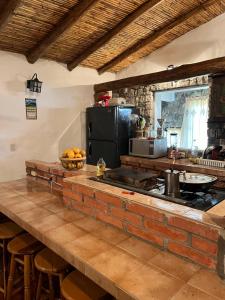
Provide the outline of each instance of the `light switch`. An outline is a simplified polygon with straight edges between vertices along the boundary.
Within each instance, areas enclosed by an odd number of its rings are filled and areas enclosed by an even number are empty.
[[[10,150],[11,152],[15,152],[16,150],[16,144],[10,144]]]

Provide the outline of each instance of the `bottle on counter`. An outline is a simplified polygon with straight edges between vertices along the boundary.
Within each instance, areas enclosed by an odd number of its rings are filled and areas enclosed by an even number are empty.
[[[103,158],[100,158],[97,163],[97,174],[96,174],[98,178],[101,178],[102,177],[104,173],[106,168],[106,164]]]
[[[194,163],[197,163],[198,155],[198,147],[196,141],[197,140],[193,140],[191,151],[191,158],[189,160]]]

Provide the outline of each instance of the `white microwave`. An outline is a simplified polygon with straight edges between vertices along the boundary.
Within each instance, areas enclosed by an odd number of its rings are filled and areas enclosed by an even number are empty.
[[[129,155],[136,156],[151,158],[157,158],[162,157],[167,155],[167,140],[166,138],[156,139],[150,139],[152,140],[136,138],[132,138],[130,139],[129,140]]]

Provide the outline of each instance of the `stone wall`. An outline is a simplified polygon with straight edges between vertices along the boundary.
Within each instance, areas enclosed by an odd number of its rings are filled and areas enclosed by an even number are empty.
[[[159,91],[168,90],[187,87],[193,87],[205,85],[208,85],[208,76],[201,76],[188,79],[170,82],[150,85],[142,86],[135,86],[131,88],[125,88],[113,91],[112,94],[113,97],[122,97],[126,99],[127,103],[133,104],[139,108],[142,115],[146,118],[147,124],[154,124],[154,92]]]

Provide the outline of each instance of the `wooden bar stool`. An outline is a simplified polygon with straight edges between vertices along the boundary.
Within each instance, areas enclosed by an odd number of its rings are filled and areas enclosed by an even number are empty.
[[[63,296],[65,300],[106,300],[113,299],[111,295],[110,295],[104,290],[84,275],[77,270],[75,270],[67,276],[65,278],[62,283],[61,290],[62,296]]]
[[[7,282],[7,275],[8,271],[7,264],[8,266],[7,257],[7,245],[10,240],[14,238],[20,234],[24,231],[23,229],[13,222],[9,221],[2,223],[0,223],[0,246],[2,249],[2,264],[3,282],[3,286],[0,287],[0,292],[2,292],[4,296],[4,300],[6,298]]]
[[[42,290],[44,290],[49,293],[49,298],[50,300],[54,300],[55,298],[55,294],[53,282],[53,276],[59,278],[60,288],[66,273],[70,267],[70,266],[67,262],[52,251],[50,249],[46,248],[42,250],[36,255],[34,260],[35,266],[40,273],[39,274],[38,285],[36,297],[36,300],[40,300]],[[48,275],[49,290],[44,289],[43,284],[43,273]]]
[[[43,248],[43,245],[28,233],[25,233],[15,238],[8,243],[8,250],[11,255],[10,265],[10,269],[7,287],[7,300],[13,299],[12,297],[14,285],[15,281],[14,280],[16,267],[18,263],[23,266],[24,280],[24,299],[29,300],[33,299],[31,295],[32,294],[31,285],[31,275],[34,282],[34,268],[33,259],[35,254]],[[22,289],[20,288],[16,290],[15,289],[15,293]]]

